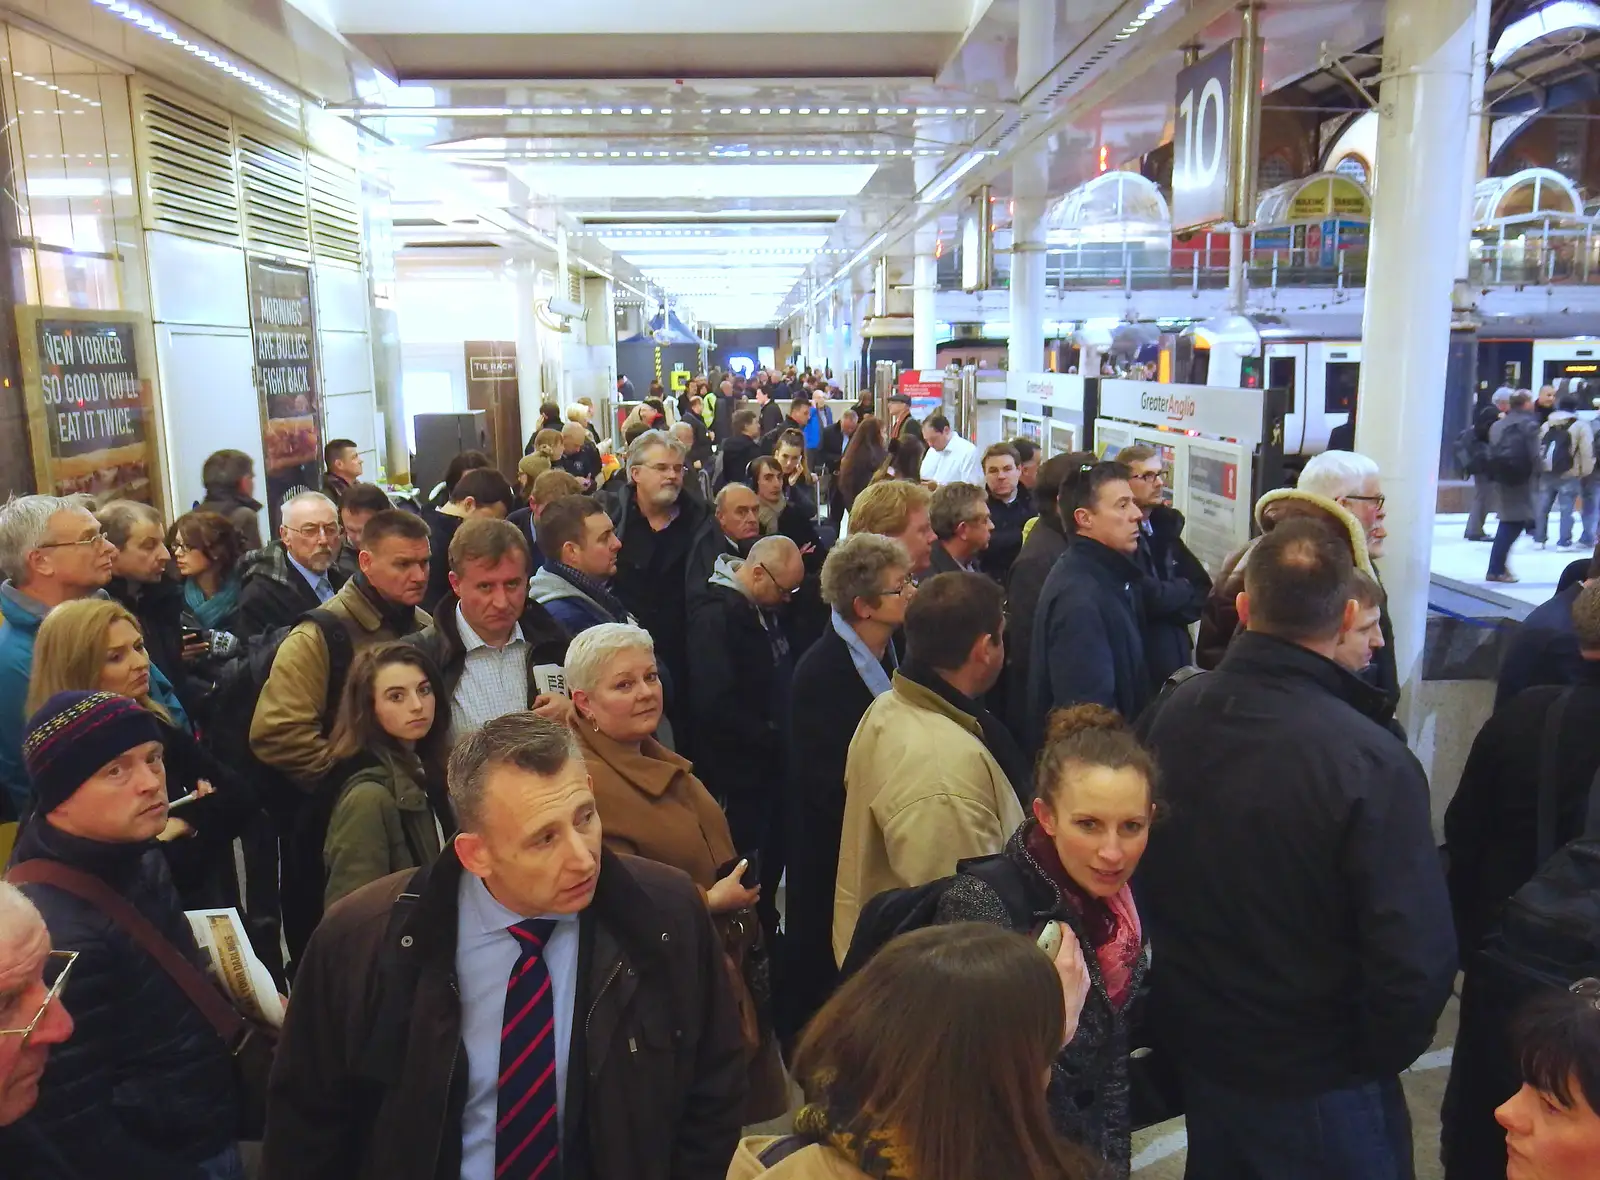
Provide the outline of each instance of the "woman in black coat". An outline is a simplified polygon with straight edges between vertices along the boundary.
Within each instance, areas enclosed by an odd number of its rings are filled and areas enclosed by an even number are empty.
[[[821,569],[822,597],[831,611],[831,623],[798,661],[793,677],[787,739],[788,761],[784,802],[788,847],[783,979],[778,1017],[781,1039],[789,1045],[832,993],[839,979],[832,946],[833,905],[845,802],[844,773],[849,746],[857,725],[876,696],[889,690],[896,659],[891,640],[916,589],[909,579],[909,558],[901,542],[873,534],[855,534],[834,548]]]

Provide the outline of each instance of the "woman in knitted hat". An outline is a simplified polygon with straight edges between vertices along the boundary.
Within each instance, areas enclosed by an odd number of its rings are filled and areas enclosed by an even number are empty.
[[[201,796],[174,813],[160,837],[175,883],[187,909],[240,905],[240,892],[231,844],[260,812],[251,782],[227,768],[204,748],[190,728],[149,695],[151,663],[138,620],[115,600],[87,599],[62,604],[47,615],[38,632],[27,707],[30,716],[58,693],[100,691],[130,697],[154,717],[163,744],[170,798]]]
[[[168,822],[168,804],[162,734],[156,715],[127,696],[68,691],[50,697],[26,725],[22,750],[33,793],[33,813],[20,832],[7,878],[23,889],[45,920],[54,946],[80,954],[61,998],[76,1025],[72,1038],[53,1048],[34,1110],[22,1120],[59,1150],[70,1176],[186,1180],[243,1176],[237,1141],[239,1106],[229,1048],[200,1009],[94,893],[122,900],[180,955],[202,972],[210,961],[197,945],[156,840]],[[5,1128],[0,1133],[0,1161],[8,1157]]]

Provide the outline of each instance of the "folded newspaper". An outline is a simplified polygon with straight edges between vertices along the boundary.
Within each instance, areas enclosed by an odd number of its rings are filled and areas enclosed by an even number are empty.
[[[273,1027],[282,1027],[285,1007],[272,976],[255,952],[246,934],[238,911],[232,908],[185,911],[198,944],[209,956],[213,972],[240,1010]]]

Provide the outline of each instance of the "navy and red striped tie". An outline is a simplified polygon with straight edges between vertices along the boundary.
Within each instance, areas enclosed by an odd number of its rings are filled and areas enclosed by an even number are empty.
[[[557,923],[551,920],[528,920],[506,928],[521,952],[508,980],[501,1041],[496,1134],[496,1180],[559,1180],[561,1173],[553,999],[550,974],[542,951]]]

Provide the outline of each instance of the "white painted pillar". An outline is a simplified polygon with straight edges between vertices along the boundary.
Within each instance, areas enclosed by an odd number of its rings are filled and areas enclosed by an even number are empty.
[[[1433,218],[1418,213],[1436,205],[1440,193],[1465,194],[1466,131],[1471,103],[1475,0],[1408,0],[1388,5],[1383,54],[1383,87],[1375,166],[1380,180],[1374,197],[1363,328],[1363,357],[1357,427],[1363,450],[1379,464],[1387,497],[1387,541],[1380,565],[1394,625],[1399,676],[1405,690],[1404,719],[1416,702],[1425,635],[1452,292],[1462,221],[1453,209]]]
[[[1042,224],[1049,196],[1048,157],[1044,148],[1024,152],[1013,166],[1013,239],[1010,275],[1010,330],[1008,356],[1009,371],[1035,374],[1043,369],[1045,298],[1045,232]],[[1016,84],[1019,94],[1034,86],[1053,65],[1057,0],[1020,0]]]
[[[912,367],[917,370],[932,370],[937,368],[937,341],[936,334],[937,312],[937,260],[935,256],[938,239],[937,223],[931,222],[916,231],[913,270],[913,322]],[[938,157],[917,157],[914,167],[915,183],[919,193],[938,176],[942,162]],[[923,120],[918,123],[919,129],[928,123]]]

